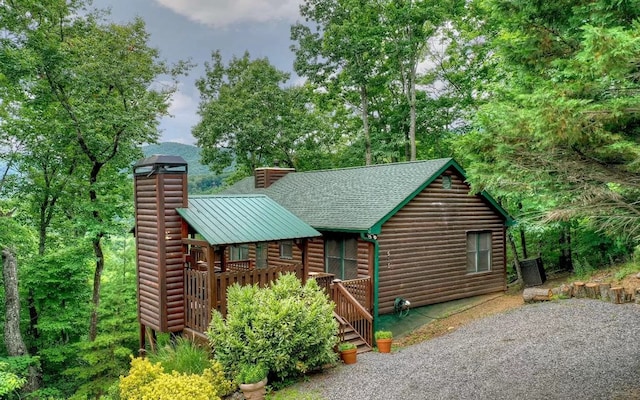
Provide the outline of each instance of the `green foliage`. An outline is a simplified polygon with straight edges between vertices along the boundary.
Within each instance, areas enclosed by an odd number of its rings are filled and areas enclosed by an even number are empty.
[[[0,360],[0,397],[4,398],[8,398],[12,392],[17,392],[20,388],[26,384],[26,378],[21,377],[14,372],[10,370],[8,363]]]
[[[320,393],[316,392],[300,392],[299,390],[292,388],[286,388],[272,393],[268,393],[265,398],[268,400],[324,400],[324,397]]]
[[[390,331],[376,331],[374,335],[375,339],[392,339],[393,337],[393,333]]]
[[[296,376],[336,360],[333,348],[336,343],[337,325],[333,318],[333,306],[314,280],[310,280],[303,286],[294,275],[288,274],[282,276],[268,288],[234,285],[228,289],[228,313],[225,321],[220,313],[214,311],[208,334],[214,353],[214,358],[222,363],[230,374],[237,374],[239,365],[261,363],[268,368],[273,377],[272,381],[285,379]]]
[[[181,337],[177,337],[174,344],[173,342],[158,348],[157,353],[150,353],[148,357],[152,363],[160,363],[165,370],[188,374],[201,374],[206,368],[210,367],[209,357],[210,353],[209,349],[197,344],[190,340]]]
[[[259,363],[255,364],[243,364],[239,366],[237,375],[236,376],[236,382],[243,384],[250,384],[259,382],[266,378],[269,371],[264,365]]]
[[[341,352],[351,350],[353,350],[357,348],[353,343],[348,342],[344,342],[339,344],[338,345],[338,351]]]
[[[618,270],[613,277],[617,280],[621,280],[628,276],[629,275],[633,274],[637,274],[640,270],[640,262],[636,261],[633,262],[625,264],[621,267]]]
[[[209,368],[205,369],[202,374],[185,374],[174,371],[165,374],[163,367],[158,363],[153,365],[148,359],[134,358],[131,362],[130,374],[125,377],[121,377],[119,386],[120,390],[120,396],[122,400],[148,399],[169,400],[178,399],[215,400],[231,392],[233,386],[232,382],[226,379],[220,364],[212,362]]]

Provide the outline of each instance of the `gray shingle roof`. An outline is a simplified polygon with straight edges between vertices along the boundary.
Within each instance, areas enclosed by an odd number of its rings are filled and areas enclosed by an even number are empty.
[[[416,195],[449,167],[453,166],[462,173],[462,169],[450,158],[441,159],[329,170],[290,173],[282,178],[266,189],[255,189],[253,177],[249,177],[228,188],[224,193],[264,193],[304,221],[318,230],[368,231],[395,210]]]
[[[317,231],[271,199],[263,195],[247,195],[219,196],[190,196],[188,208],[180,208],[176,211],[208,242],[212,245],[264,242],[321,236]]]

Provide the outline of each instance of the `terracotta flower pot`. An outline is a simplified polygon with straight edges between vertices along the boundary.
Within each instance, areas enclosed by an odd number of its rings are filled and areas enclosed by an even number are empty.
[[[352,364],[356,363],[357,359],[357,349],[348,349],[350,350],[345,350],[340,353],[341,358],[345,364]]]
[[[393,339],[376,339],[376,344],[380,353],[390,353],[391,351],[391,347]]]
[[[239,387],[243,394],[246,400],[261,400],[265,398],[267,378],[266,378],[261,381],[256,383],[248,384],[240,384]]]

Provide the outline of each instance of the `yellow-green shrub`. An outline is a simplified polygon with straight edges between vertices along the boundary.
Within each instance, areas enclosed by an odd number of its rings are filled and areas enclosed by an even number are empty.
[[[159,400],[185,398],[192,400],[217,400],[222,395],[228,394],[233,389],[233,384],[225,378],[223,370],[220,364],[216,362],[211,362],[211,367],[204,370],[203,374],[185,374],[176,372],[166,373],[160,363],[152,364],[148,359],[134,358],[131,363],[132,367],[128,376],[121,377],[119,386],[121,399],[152,400]]]

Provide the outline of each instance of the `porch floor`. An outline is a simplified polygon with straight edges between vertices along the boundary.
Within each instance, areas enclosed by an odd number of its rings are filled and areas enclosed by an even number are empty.
[[[473,307],[501,295],[502,292],[477,296],[414,308],[411,308],[408,315],[401,317],[395,314],[388,314],[379,316],[376,326],[376,330],[385,330],[392,331],[395,338],[401,338],[416,329],[435,320]]]

